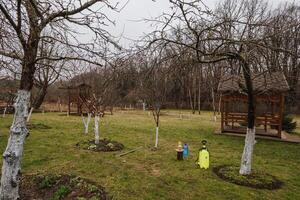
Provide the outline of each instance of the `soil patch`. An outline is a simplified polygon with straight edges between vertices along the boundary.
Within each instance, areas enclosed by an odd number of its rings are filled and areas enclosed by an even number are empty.
[[[47,125],[41,123],[37,123],[33,124],[34,123],[29,123],[25,126],[30,130],[36,129],[43,130],[51,129],[51,127]],[[11,126],[12,125],[7,126],[7,128],[9,128],[10,130]]]
[[[252,173],[249,175],[240,175],[239,172],[239,167],[235,166],[222,165],[224,166],[220,166],[213,168],[213,172],[219,177],[224,180],[235,184],[249,187],[259,189],[266,189],[273,190],[281,188],[283,186],[283,182],[279,180],[275,177],[271,175],[261,171],[258,171],[252,170]]]
[[[30,200],[34,199],[39,200],[72,200],[76,199],[83,200],[89,199],[98,200],[107,200],[111,199],[103,187],[99,186],[92,182],[81,178],[77,176],[63,175],[26,175],[21,177],[20,194],[20,199],[25,200]]]
[[[80,148],[87,150],[95,151],[97,152],[102,151],[106,152],[111,151],[119,151],[123,149],[124,149],[124,145],[121,143],[107,139],[103,139],[99,141],[99,144],[95,144],[95,141],[93,140],[87,141],[83,141],[76,144],[77,147]]]

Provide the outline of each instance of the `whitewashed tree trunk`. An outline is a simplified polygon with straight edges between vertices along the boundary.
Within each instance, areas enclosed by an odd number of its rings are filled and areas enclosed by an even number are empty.
[[[14,106],[15,108],[15,113],[14,120],[10,129],[10,135],[6,149],[3,155],[3,161],[1,181],[0,192],[0,200],[14,200],[19,199],[19,193],[18,195],[21,170],[21,161],[23,153],[23,148],[26,136],[28,135],[28,131],[26,127],[26,118],[28,115],[28,107],[30,99],[30,92],[25,90],[19,90],[17,96]]]
[[[253,129],[247,128],[247,131],[245,140],[245,144],[242,156],[240,169],[239,173],[242,175],[249,175],[251,172],[251,167],[253,151],[255,143],[256,143],[255,138],[255,126]]]
[[[158,148],[158,141],[159,131],[159,127],[156,127],[156,131],[155,144],[155,148]]]
[[[146,111],[146,103],[143,102],[142,104],[143,106],[143,111]]]
[[[217,117],[214,113],[213,120],[215,123],[217,121]]]
[[[1,117],[5,118],[7,107],[5,107],[3,112],[3,116]]]
[[[29,122],[31,117],[31,115],[33,111],[33,109],[35,108],[31,107],[29,114],[27,118],[27,122]]]
[[[222,95],[220,95],[218,107],[218,114],[222,113],[221,112],[221,105],[222,99]]]
[[[100,137],[99,130],[99,123],[100,119],[99,115],[96,115],[95,118],[95,126],[94,130],[95,134],[95,144],[99,144]]]
[[[83,115],[82,118],[85,130],[84,133],[87,134],[88,134],[89,122],[90,124],[91,117],[91,113],[88,113],[88,116],[86,121]]]

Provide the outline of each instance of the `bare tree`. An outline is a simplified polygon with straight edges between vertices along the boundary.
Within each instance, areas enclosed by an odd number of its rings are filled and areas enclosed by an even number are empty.
[[[0,4],[1,38],[1,45],[0,54],[8,59],[18,60],[22,69],[20,85],[15,104],[15,115],[13,123],[10,130],[10,137],[8,141],[7,147],[3,155],[3,162],[0,192],[0,199],[7,200],[12,200],[19,199],[19,185],[24,141],[28,133],[26,126],[26,118],[28,114],[28,106],[30,99],[30,92],[32,89],[34,81],[34,74],[36,70],[36,64],[45,59],[51,60],[74,59],[82,60],[91,63],[98,63],[92,56],[97,59],[101,56],[101,52],[95,49],[104,42],[110,41],[110,36],[101,26],[107,22],[112,22],[101,11],[101,9],[90,9],[94,4],[100,3],[114,9],[116,8],[105,1],[98,0],[78,1],[65,0],[51,1],[23,0],[10,1],[4,0]],[[39,44],[41,39],[48,40],[50,39],[58,42],[69,50],[63,55],[58,55],[51,57],[39,57]],[[77,37],[78,33],[75,29],[79,27],[84,27],[93,33],[95,41],[92,43],[83,43]],[[83,52],[86,57],[81,57]]]
[[[56,82],[58,78],[64,74],[65,76],[71,72],[71,67],[67,68],[68,63],[65,59],[57,61],[53,60],[44,59],[42,60],[36,64],[36,69],[34,79],[34,85],[38,90],[34,96],[33,95],[33,99],[32,106],[36,109],[38,109],[41,105],[47,93],[47,90],[49,86]],[[39,53],[42,54],[38,56],[43,57],[47,57],[51,58],[54,54],[55,55],[63,54],[63,49],[61,49],[59,45],[56,45],[57,42],[53,41],[52,43],[51,40],[50,40],[46,42],[42,39],[39,46]]]
[[[139,90],[140,97],[145,100],[148,105],[149,105],[152,112],[153,117],[156,126],[155,143],[154,147],[158,149],[159,137],[160,115],[163,104],[165,103],[167,90],[167,84],[168,80],[167,71],[168,70],[167,63],[162,60],[161,55],[163,55],[159,53],[149,59],[144,61],[145,66],[143,68],[143,72],[141,84]]]

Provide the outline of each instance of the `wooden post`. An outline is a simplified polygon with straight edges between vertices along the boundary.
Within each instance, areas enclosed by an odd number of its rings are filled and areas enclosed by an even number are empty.
[[[67,113],[69,117],[70,114],[70,102],[71,104],[70,99],[70,88],[68,88],[68,112]]]
[[[81,114],[80,109],[80,89],[79,88],[81,87],[78,87],[77,90],[77,114],[81,115],[79,114]]]
[[[231,123],[232,129],[234,129],[234,116],[235,115],[231,114],[231,119],[232,117],[231,121],[232,125]],[[234,98],[231,102],[232,105],[233,103],[233,109],[232,107],[231,112],[234,112],[235,111],[234,107],[235,109],[235,100]]]
[[[278,133],[278,137],[281,138],[282,124],[283,119],[284,105],[284,96],[285,95],[281,94],[280,99],[280,115],[279,120]]]
[[[224,102],[221,98],[220,106],[221,118],[221,133],[225,132],[224,131]]]
[[[265,113],[265,118],[264,127],[266,133],[267,131],[267,115]]]
[[[225,119],[225,125],[228,126],[228,101],[227,97],[225,103],[224,101],[224,105]]]

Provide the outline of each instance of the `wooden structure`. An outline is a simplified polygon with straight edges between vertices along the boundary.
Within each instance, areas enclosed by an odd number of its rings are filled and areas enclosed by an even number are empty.
[[[267,73],[252,74],[252,79],[255,98],[255,125],[257,134],[281,138],[282,125],[282,121],[284,110],[284,101],[286,92],[290,89],[283,73],[279,72]],[[217,91],[221,93],[221,133],[227,132],[236,133],[246,133],[247,121],[247,95],[245,92],[245,83],[242,76],[232,75],[222,76]]]
[[[10,79],[9,77],[4,77],[6,78],[0,79],[0,113],[3,113],[5,109],[6,113],[13,113],[14,111],[14,109],[13,104],[16,96],[18,85],[18,81]]]
[[[75,86],[71,86],[61,87],[58,89],[62,89],[67,90],[68,100],[68,114],[72,113],[71,112],[71,104],[74,103],[77,105],[77,114],[81,115],[83,112],[84,106],[87,105],[87,102],[90,97],[91,93],[91,86],[85,83],[82,83]]]

